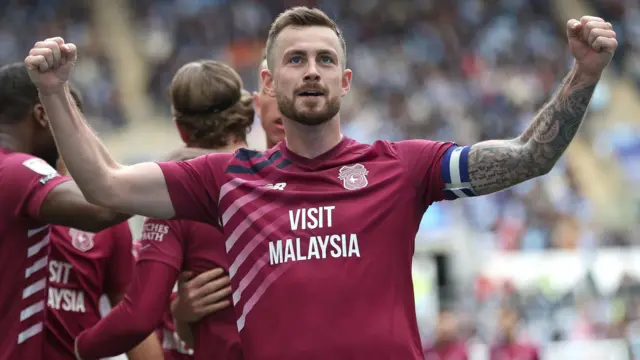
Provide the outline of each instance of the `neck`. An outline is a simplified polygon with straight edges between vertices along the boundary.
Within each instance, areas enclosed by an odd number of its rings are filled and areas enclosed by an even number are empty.
[[[340,120],[338,114],[334,118],[320,125],[305,125],[288,119],[284,119],[286,145],[289,150],[300,156],[311,159],[316,157],[328,151],[337,145],[342,139],[342,135],[340,131]]]
[[[503,340],[505,344],[510,344],[514,342],[515,338],[514,334],[510,332],[509,332],[505,334]]]
[[[17,152],[29,153],[30,152],[24,141],[19,141],[16,136],[12,135],[10,131],[5,131],[8,129],[0,128],[0,148],[5,148]]]
[[[271,149],[272,148],[276,145],[277,145],[277,143],[272,141],[267,137],[266,142],[267,149]]]

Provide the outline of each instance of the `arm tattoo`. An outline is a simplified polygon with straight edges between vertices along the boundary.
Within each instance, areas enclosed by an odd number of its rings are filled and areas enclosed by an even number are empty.
[[[587,110],[591,98],[596,86],[595,82],[584,79],[573,69],[566,78],[561,88],[546,106],[544,106],[524,133],[516,139],[508,140],[496,140],[481,142],[472,146],[469,153],[469,175],[472,188],[477,195],[481,195],[499,191],[549,172],[566,149],[578,130]]]

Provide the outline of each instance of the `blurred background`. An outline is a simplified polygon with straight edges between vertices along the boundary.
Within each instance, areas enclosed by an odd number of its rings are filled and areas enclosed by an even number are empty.
[[[640,192],[637,185],[640,179],[640,2],[635,0],[280,0],[5,0],[0,3],[0,63],[21,61],[35,41],[58,35],[78,45],[80,58],[72,79],[83,95],[88,118],[118,160],[129,163],[159,159],[181,144],[170,118],[167,89],[174,72],[185,63],[202,57],[226,61],[239,71],[248,89],[256,91],[259,65],[269,24],[279,12],[293,5],[318,6],[337,20],[345,34],[355,82],[342,107],[344,134],[363,142],[417,138],[455,141],[461,144],[518,135],[553,92],[571,65],[564,28],[568,19],[588,14],[601,16],[613,24],[621,44],[592,101],[587,120],[559,165],[547,176],[498,194],[476,199],[433,205],[425,216],[417,241],[414,272],[418,316],[426,348],[442,337],[454,338],[466,347],[472,359],[490,359],[488,349],[507,332],[501,316],[507,308],[515,311],[518,340],[537,346],[543,359],[640,359],[640,347],[640,252],[636,249],[640,240]],[[257,122],[249,142],[256,148],[264,148],[264,136]]]

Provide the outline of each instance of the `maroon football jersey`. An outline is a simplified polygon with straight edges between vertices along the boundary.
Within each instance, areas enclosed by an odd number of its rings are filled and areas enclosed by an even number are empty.
[[[220,230],[206,224],[189,221],[147,219],[144,224],[139,248],[138,261],[155,261],[163,263],[172,267],[179,271],[188,270],[198,274],[219,267],[228,270],[229,266],[224,245],[224,239]],[[188,350],[175,333],[170,313],[165,315],[164,326],[161,338],[168,359],[184,359],[186,354],[193,354],[194,359],[212,360],[216,359],[225,360],[242,359],[242,352],[233,308],[229,307],[205,317],[192,326],[194,345],[193,351]]]
[[[223,228],[234,292],[233,297],[245,357],[253,360],[268,359],[423,359],[416,319],[411,272],[415,236],[424,212],[435,201],[467,195],[468,172],[465,166],[469,148],[456,148],[450,143],[416,140],[392,143],[380,141],[368,146],[345,137],[336,147],[313,159],[304,158],[289,151],[284,143],[263,153],[242,149],[233,154],[211,154],[187,161],[160,163],[177,217],[207,223]],[[461,195],[448,196],[445,190],[456,191]]]
[[[124,222],[95,234],[61,226],[51,226],[51,248],[49,260],[48,309],[46,324],[46,358],[52,360],[75,359],[74,348],[74,338],[84,330],[96,324],[100,319],[100,298],[103,294],[114,295],[125,293],[132,277],[134,262],[132,251],[133,241],[128,222]]]
[[[459,341],[454,341],[444,344],[440,344],[429,347],[424,350],[424,360],[467,360],[468,358],[467,350],[466,346],[463,342]]]
[[[3,275],[0,290],[0,329],[2,329],[0,339],[0,360],[27,359],[42,359],[44,341],[43,332],[45,313],[47,270],[47,257],[49,250],[49,227],[37,221],[41,205],[49,191],[62,182],[69,180],[69,178],[61,176],[54,169],[41,159],[22,153],[14,153],[0,147],[0,264]]]
[[[492,346],[490,351],[490,355],[489,360],[538,360],[540,359],[538,350],[535,346],[527,344],[515,343],[503,343]]]

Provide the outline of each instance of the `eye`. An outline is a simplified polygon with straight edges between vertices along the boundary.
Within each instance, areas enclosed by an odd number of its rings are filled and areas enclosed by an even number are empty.
[[[329,56],[321,56],[320,61],[324,64],[330,64],[334,62],[333,60],[334,59]]]
[[[289,60],[290,63],[294,64],[298,64],[302,63],[302,57],[300,56],[292,56]]]

